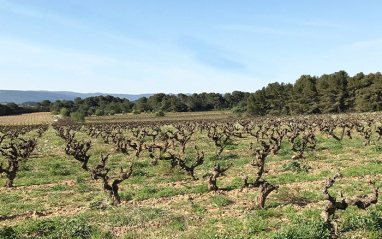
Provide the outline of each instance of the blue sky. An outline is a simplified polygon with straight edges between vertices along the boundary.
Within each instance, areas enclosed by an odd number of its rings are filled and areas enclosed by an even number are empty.
[[[382,1],[306,0],[269,0],[265,1],[201,0],[186,1],[174,0],[112,0],[108,1],[94,0],[67,0],[63,1],[41,0],[0,0],[0,90],[61,90],[88,93],[93,92],[134,94],[149,93],[190,93],[213,92],[224,93],[236,90],[253,92],[273,82],[293,83],[303,74],[317,75],[328,74],[341,70],[347,71],[351,76],[359,72],[370,73],[381,71],[382,63]]]

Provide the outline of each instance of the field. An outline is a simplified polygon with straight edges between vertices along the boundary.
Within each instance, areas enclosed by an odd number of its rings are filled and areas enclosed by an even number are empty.
[[[44,124],[49,123],[47,124],[53,123],[53,117],[51,113],[49,112],[40,112],[36,113],[33,113],[17,115],[5,116],[0,116],[0,125],[29,125]]]
[[[338,192],[342,190],[343,198],[359,200],[365,202],[375,194],[369,181],[381,186],[382,162],[382,144],[379,140],[382,114],[329,115],[308,117],[262,118],[245,119],[235,118],[230,114],[213,112],[196,114],[186,113],[156,117],[149,115],[122,115],[86,118],[89,123],[82,125],[57,124],[39,132],[38,127],[27,130],[25,134],[16,136],[27,139],[37,138],[36,147],[27,160],[22,160],[12,187],[0,187],[0,238],[327,238],[331,237],[350,238],[382,238],[382,204],[374,201],[364,211],[350,204],[345,210],[337,210],[328,224],[321,215],[328,201],[322,187],[339,171],[342,175],[328,189],[329,194],[341,202]],[[121,203],[113,206],[113,199],[103,187],[101,158],[107,155],[108,183],[120,177],[120,167],[127,173],[133,161],[131,176],[120,183],[118,193]],[[65,148],[73,149],[73,144],[91,142],[91,148],[84,153],[89,156],[88,171],[81,169],[81,163],[72,156],[65,153]],[[275,186],[266,197],[264,206],[257,204],[260,188],[266,185]],[[216,172],[217,163],[221,168],[230,167],[216,179],[217,190],[210,190],[210,182]],[[195,181],[186,169],[202,158],[202,163],[194,168]],[[0,127],[0,137],[15,128]],[[265,160],[265,167],[256,185],[260,170],[261,158]],[[1,144],[4,149],[11,141],[6,137]],[[7,158],[0,155],[0,161],[6,166]],[[0,181],[5,183],[7,174],[1,174]],[[248,184],[244,185],[243,181],[248,175]],[[338,230],[334,233],[337,224]]]
[[[229,111],[209,111],[207,112],[172,112],[166,113],[164,117],[156,117],[155,114],[146,113],[138,114],[131,114],[107,116],[91,116],[86,118],[87,122],[115,122],[138,121],[161,121],[166,120],[164,121],[181,120],[199,120],[218,119],[231,118],[235,116]]]

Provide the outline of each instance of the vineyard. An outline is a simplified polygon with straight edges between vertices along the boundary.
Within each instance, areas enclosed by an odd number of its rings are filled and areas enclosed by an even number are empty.
[[[87,117],[87,123],[82,124],[59,121],[52,124],[39,124],[33,120],[24,125],[5,123],[0,124],[0,181],[5,184],[0,190],[0,238],[382,238],[382,208],[378,191],[381,184],[382,164],[382,113],[365,114],[321,115],[290,117],[235,118],[230,114],[222,112],[207,115],[200,113],[186,113],[168,114],[164,117],[127,116]]]
[[[16,115],[4,116],[0,116],[0,125],[25,125],[25,124],[29,125],[44,124],[48,124],[53,122],[53,118],[51,113],[47,112],[39,112],[37,113],[33,113]]]

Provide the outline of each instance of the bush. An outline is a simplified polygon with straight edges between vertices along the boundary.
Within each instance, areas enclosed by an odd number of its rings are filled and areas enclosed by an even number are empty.
[[[160,110],[156,112],[155,115],[157,117],[161,117],[165,116],[165,113],[161,110]]]
[[[76,122],[85,122],[85,118],[83,114],[80,112],[74,112],[70,114],[70,117]]]
[[[104,111],[100,109],[97,109],[95,113],[96,116],[103,116],[104,115]]]
[[[142,113],[138,110],[135,109],[131,112],[134,114],[139,114]]]
[[[88,116],[89,114],[90,116],[95,114],[95,110],[92,108],[90,108],[87,112]]]
[[[247,107],[242,107],[236,106],[231,109],[232,113],[237,114],[241,114],[245,113],[247,109],[245,108]]]
[[[115,110],[111,110],[109,113],[109,115],[115,115],[116,113],[116,111]]]
[[[69,116],[69,112],[68,112],[67,108],[61,108],[60,113],[61,116],[64,117]]]

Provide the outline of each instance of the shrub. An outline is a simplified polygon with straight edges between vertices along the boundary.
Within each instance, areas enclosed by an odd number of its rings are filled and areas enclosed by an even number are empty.
[[[100,109],[98,109],[95,111],[95,115],[98,116],[103,116],[104,115],[104,111]]]
[[[61,116],[64,117],[69,116],[69,112],[68,112],[67,108],[61,108],[60,113]]]
[[[87,112],[88,116],[89,114],[90,116],[95,114],[95,110],[92,108],[90,108]]]
[[[160,110],[156,112],[155,115],[157,117],[161,117],[165,116],[165,113],[161,110]]]
[[[76,122],[85,122],[85,118],[83,114],[80,112],[72,112],[74,113],[70,113],[70,117]]]
[[[236,115],[240,116],[246,112],[247,111],[246,102],[242,101],[240,102],[239,103],[239,104],[231,109],[232,113]]]

